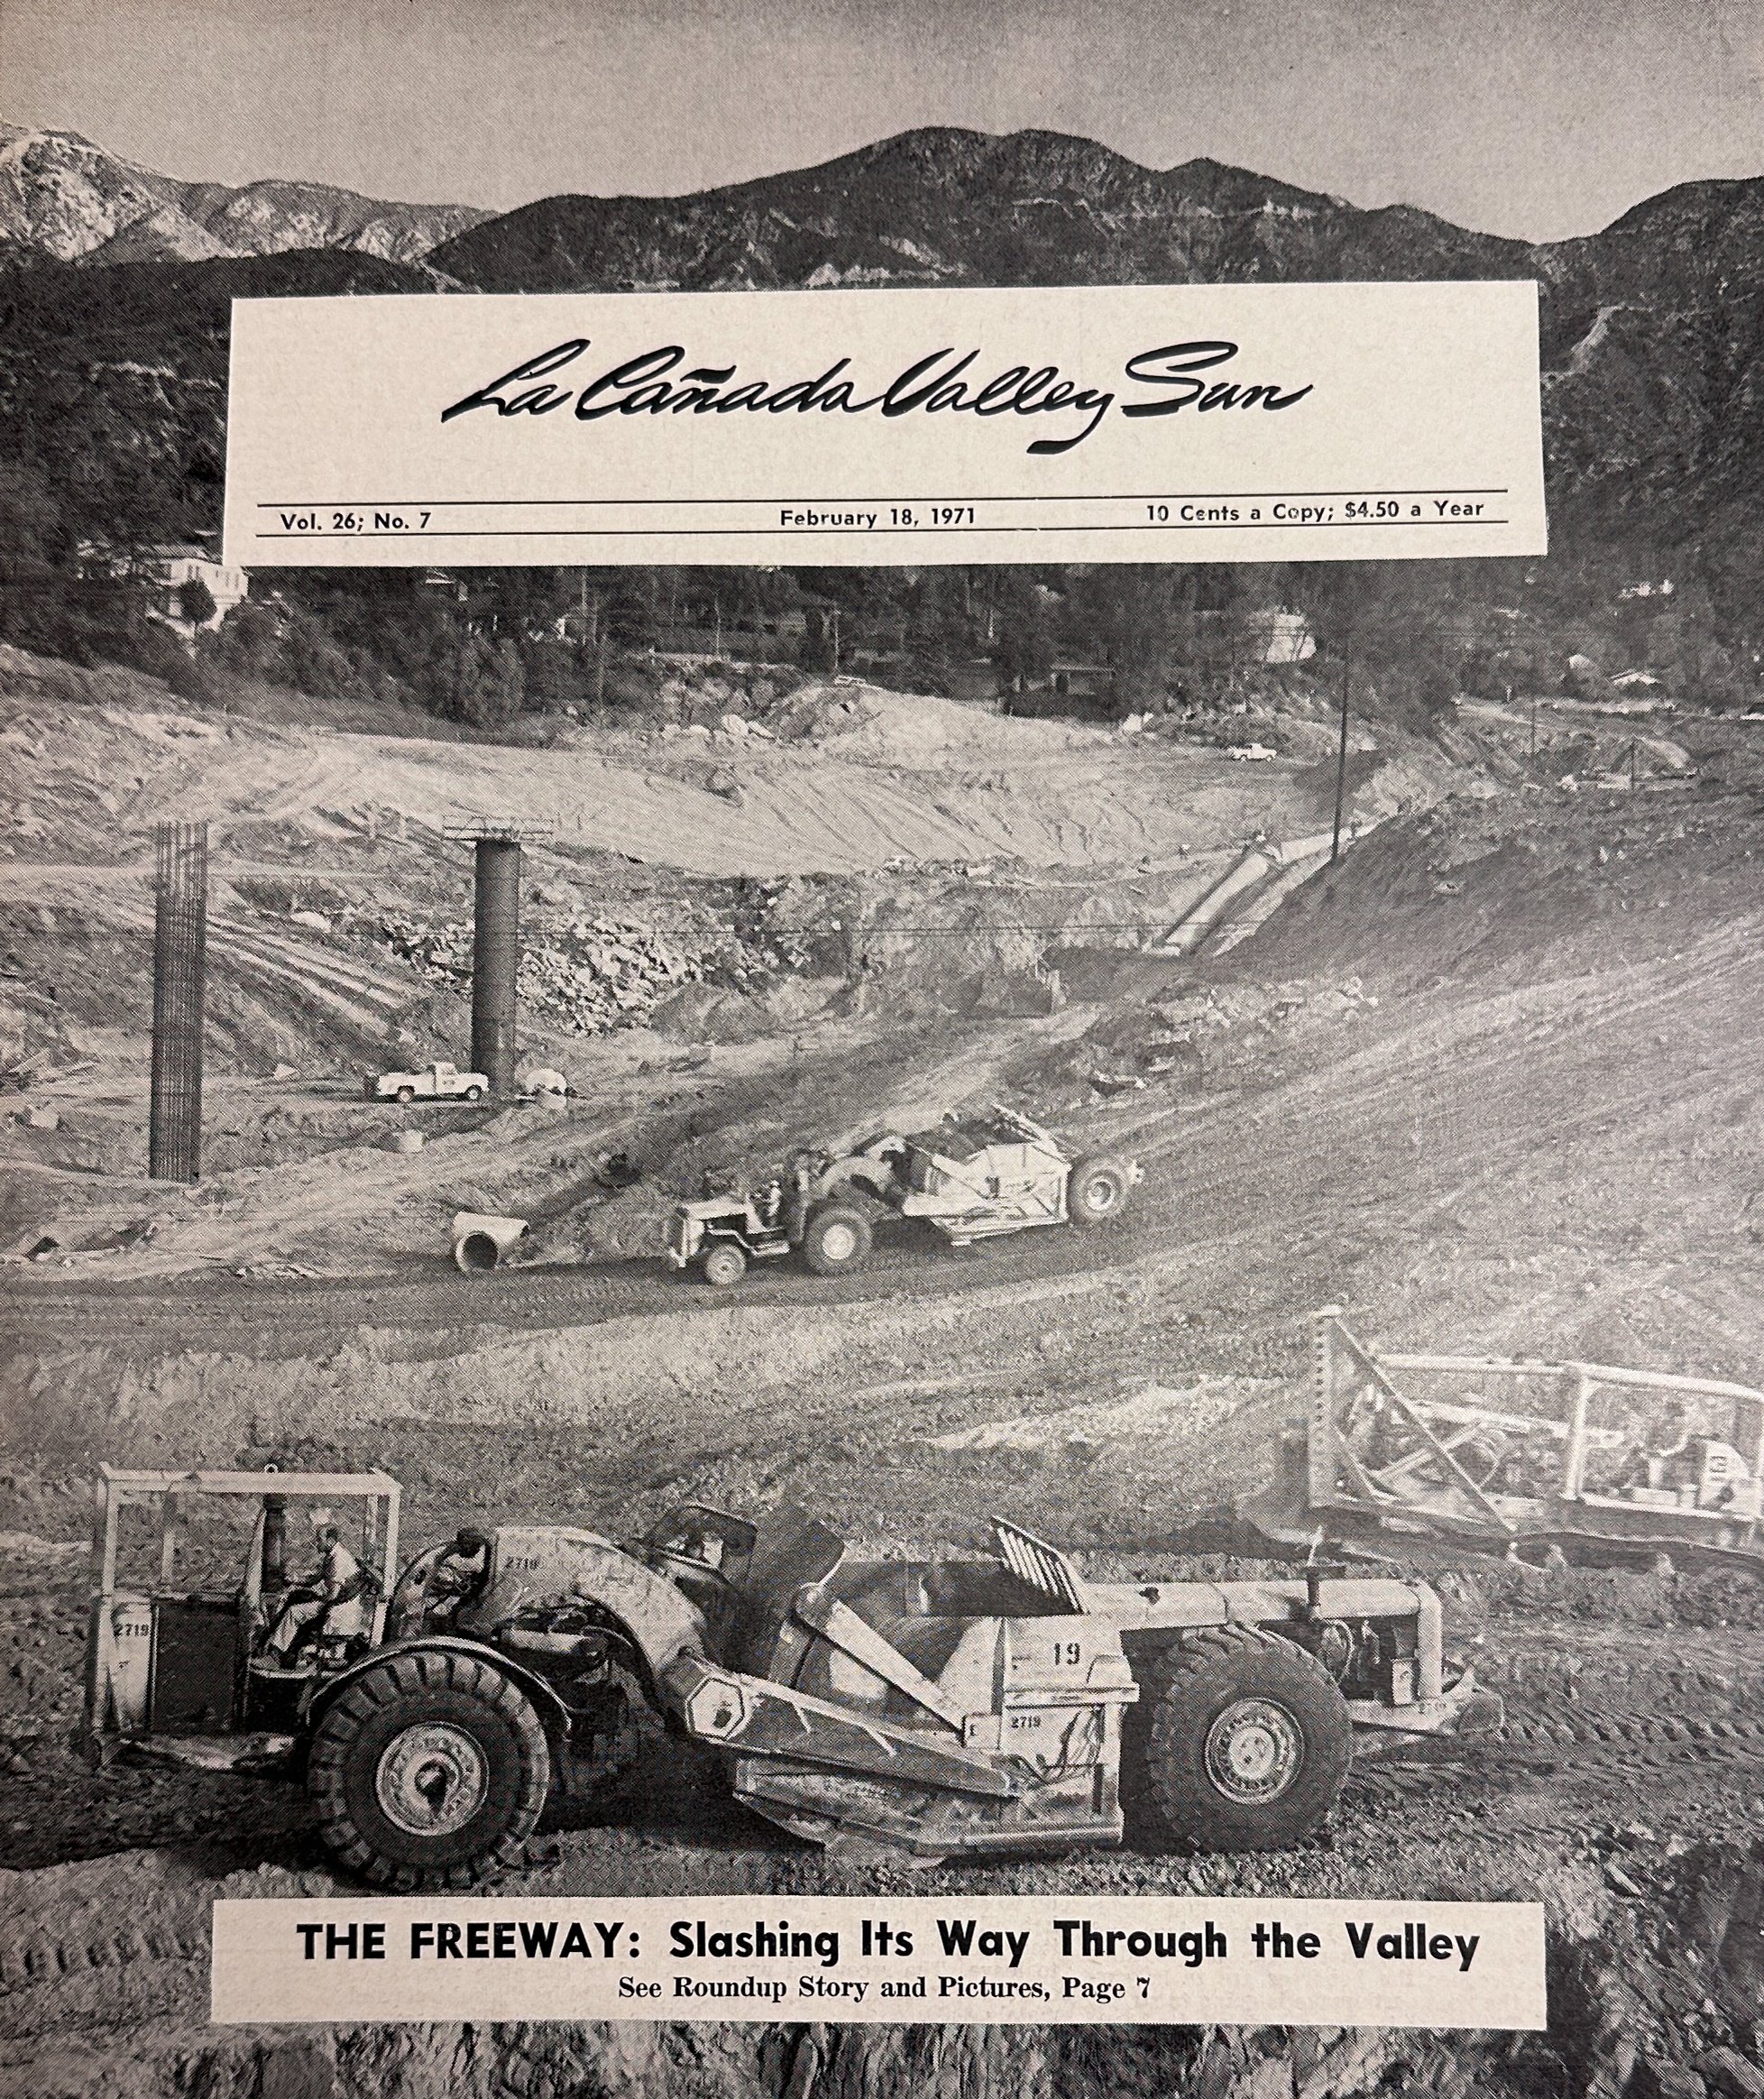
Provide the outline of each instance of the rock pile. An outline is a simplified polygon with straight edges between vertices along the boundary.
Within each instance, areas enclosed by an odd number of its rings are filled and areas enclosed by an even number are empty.
[[[710,923],[683,938],[669,938],[635,918],[548,912],[525,931],[518,977],[519,998],[528,1013],[570,1035],[594,1035],[648,1023],[657,1008],[687,983],[702,981],[726,990],[757,993],[807,964],[807,953],[795,934],[771,923],[770,908],[785,884],[759,884],[739,906],[734,927]],[[369,922],[373,937],[428,980],[465,988],[472,973],[472,931],[465,923],[435,923],[386,912]]]
[[[529,1012],[547,1018],[569,1034],[602,1034],[621,1026],[639,1025],[679,986],[703,974],[701,959],[634,921],[574,916],[555,921],[525,939],[518,972],[518,997]],[[464,923],[434,925],[401,915],[383,914],[375,921],[374,933],[399,957],[432,980],[469,981],[472,963],[472,932]]]
[[[632,923],[600,918],[572,918],[546,942],[528,943],[522,954],[518,978],[519,996],[530,1010],[545,1014],[573,1034],[595,1034],[643,1022],[674,990],[702,974],[700,960],[668,943],[649,929]]]

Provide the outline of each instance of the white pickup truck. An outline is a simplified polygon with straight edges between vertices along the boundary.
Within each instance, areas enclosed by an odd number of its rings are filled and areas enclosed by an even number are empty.
[[[490,1091],[490,1081],[483,1073],[458,1070],[452,1063],[437,1061],[418,1072],[395,1071],[367,1078],[364,1089],[368,1099],[394,1099],[402,1105],[417,1099],[460,1099],[474,1102]]]

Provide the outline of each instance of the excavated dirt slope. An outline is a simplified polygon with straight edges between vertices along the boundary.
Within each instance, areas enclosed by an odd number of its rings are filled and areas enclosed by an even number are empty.
[[[107,682],[69,704],[69,673],[0,647],[0,684],[13,703],[0,746],[7,773],[3,796],[20,861],[50,862],[70,846],[79,865],[115,863],[156,819],[199,816],[251,839],[283,823],[342,840],[379,813],[392,831],[436,833],[465,811],[547,817],[565,846],[608,851],[710,876],[859,871],[898,858],[920,862],[1009,857],[1036,867],[1105,865],[1233,840],[1274,820],[1294,765],[1231,765],[1221,752],[1141,741],[1123,766],[1123,740],[1106,730],[1002,718],[954,704],[863,688],[828,698],[836,713],[826,733],[795,741],[573,729],[543,750],[361,734],[194,713],[142,679],[120,705]],[[730,773],[739,795],[706,784],[715,772]]]
[[[136,1278],[237,1266],[353,1275],[434,1251],[455,1208],[507,1208],[547,1220],[598,1200],[594,1165],[617,1149],[690,1183],[705,1164],[697,1139],[755,1124],[768,1095],[780,1132],[832,1134],[816,1093],[839,1072],[921,1063],[917,1038],[955,1020],[1046,1014],[1054,996],[1038,964],[1061,942],[1142,944],[1173,924],[1240,859],[1245,839],[1314,836],[1327,809],[1332,769],[1282,760],[1249,767],[1201,746],[1032,721],[842,683],[794,692],[779,737],[562,727],[545,750],[349,732],[193,712],[146,679],[58,666],[0,649],[0,1255],[55,1242],[55,1259]],[[367,1109],[359,1075],[465,1051],[471,850],[441,833],[471,812],[547,818],[555,835],[527,852],[523,1063],[563,1068],[579,1094],[568,1112]],[[142,1183],[152,946],[152,824],[171,815],[211,819],[206,1178],[194,1195]],[[1369,819],[1462,773],[1436,754],[1356,754],[1355,812]],[[616,1219],[596,1219],[602,1249],[635,1243]],[[987,1049],[974,1037],[960,1092],[982,1082]],[[411,1155],[383,1149],[400,1127],[428,1139]]]

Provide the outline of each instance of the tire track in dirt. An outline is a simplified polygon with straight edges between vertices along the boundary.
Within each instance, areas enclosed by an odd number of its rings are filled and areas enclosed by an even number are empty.
[[[1636,1024],[1640,1003],[1614,994],[1587,1013],[1554,985],[1525,1002],[1515,1023],[1494,1025],[1509,997],[1471,1008],[1450,1031],[1451,1055],[1433,1037],[1419,1050],[1401,1040],[1374,1044],[1263,1094],[1125,1119],[1109,1141],[1158,1164],[1148,1205],[1121,1231],[1092,1236],[1044,1233],[961,1256],[926,1242],[883,1241],[867,1272],[834,1284],[787,1273],[756,1275],[742,1286],[742,1303],[806,1311],[907,1293],[939,1298],[1063,1277],[1108,1275],[1190,1254],[1216,1257],[1246,1229],[1242,1188],[1254,1176],[1259,1200],[1291,1211],[1298,1192],[1316,1205],[1324,1182],[1356,1179],[1361,1156],[1372,1161],[1375,1179],[1361,1190],[1395,1238],[1416,1229],[1465,1192],[1524,1177],[1552,1147],[1594,1146],[1613,1111],[1578,1079],[1596,1046],[1588,1030]],[[265,1334],[334,1332],[345,1326],[576,1326],[642,1312],[675,1317],[703,1308],[694,1286],[672,1280],[659,1264],[629,1261],[572,1270],[532,1269],[465,1282],[449,1271],[334,1284],[63,1284],[16,1292],[0,1326],[22,1342],[92,1334],[229,1332],[243,1312]],[[1649,1010],[1679,1010],[1691,981],[1741,1008],[1764,996],[1764,957],[1733,956],[1720,965],[1689,962],[1646,1001]],[[1404,1188],[1393,1183],[1390,1130],[1407,1125],[1429,1148],[1427,1169]],[[1530,1037],[1539,1018],[1572,1010],[1575,1025],[1540,1043]],[[1465,1068],[1474,1071],[1479,1095],[1502,1102],[1498,1122],[1463,1095]]]
[[[0,1316],[0,1335],[20,1348],[77,1339],[156,1342],[239,1338],[245,1317],[255,1335],[332,1334],[354,1326],[422,1329],[563,1327],[597,1324],[638,1313],[687,1317],[739,1308],[827,1310],[907,1295],[942,1297],[1067,1279],[1107,1280],[1116,1269],[1090,1247],[1055,1243],[1050,1232],[1041,1247],[991,1247],[970,1262],[937,1247],[882,1246],[862,1274],[831,1282],[800,1275],[760,1275],[745,1281],[737,1299],[714,1294],[690,1280],[674,1278],[660,1261],[632,1260],[571,1270],[543,1267],[465,1279],[439,1261],[422,1276],[323,1282],[213,1280],[34,1287],[14,1295]]]
[[[1032,866],[1105,865],[1137,858],[1152,842],[1170,849],[1216,844],[1313,807],[1318,792],[1304,766],[1282,762],[1246,785],[1217,751],[1155,746],[1119,769],[1107,732],[1002,719],[949,703],[867,690],[873,721],[859,734],[828,733],[813,741],[697,743],[628,735],[540,750],[233,723],[224,732],[174,713],[108,707],[73,714],[26,701],[20,722],[32,737],[23,770],[31,798],[53,808],[70,783],[102,775],[129,783],[115,792],[115,820],[132,830],[198,808],[210,815],[220,843],[234,825],[294,823],[321,833],[365,803],[400,812],[430,832],[470,808],[546,810],[573,842],[712,876],[864,871],[896,857],[927,861],[1009,856]],[[712,764],[738,780],[740,803],[707,790],[701,776]]]

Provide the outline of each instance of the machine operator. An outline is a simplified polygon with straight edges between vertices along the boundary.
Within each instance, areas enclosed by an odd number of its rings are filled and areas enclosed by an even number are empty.
[[[285,1606],[265,1642],[266,1653],[285,1666],[304,1636],[321,1628],[331,1634],[354,1635],[364,1630],[362,1599],[367,1584],[359,1561],[342,1542],[340,1532],[327,1507],[313,1507],[310,1517],[319,1557],[314,1571],[297,1587],[296,1597]]]

